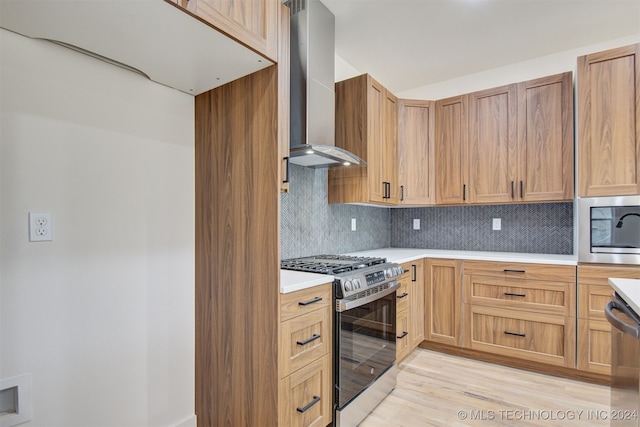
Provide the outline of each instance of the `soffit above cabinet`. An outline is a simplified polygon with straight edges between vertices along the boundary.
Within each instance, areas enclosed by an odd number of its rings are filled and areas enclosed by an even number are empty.
[[[192,95],[199,94],[269,66],[273,63],[170,3],[162,0],[0,0],[0,27],[29,37],[56,41],[139,71],[151,80]]]

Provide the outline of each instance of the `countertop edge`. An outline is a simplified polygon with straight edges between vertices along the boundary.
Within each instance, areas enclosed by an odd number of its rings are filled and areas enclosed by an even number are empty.
[[[612,287],[629,306],[633,309],[636,314],[640,315],[640,280],[636,279],[610,278],[607,280]]]

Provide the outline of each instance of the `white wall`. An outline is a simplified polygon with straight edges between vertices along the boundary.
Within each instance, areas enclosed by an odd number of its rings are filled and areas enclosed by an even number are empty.
[[[164,426],[193,423],[194,391],[194,162],[193,98],[122,69],[44,41],[32,40],[0,29],[0,379],[31,372],[33,420],[25,425],[50,426]],[[28,211],[49,211],[53,213],[53,242],[28,242]]]

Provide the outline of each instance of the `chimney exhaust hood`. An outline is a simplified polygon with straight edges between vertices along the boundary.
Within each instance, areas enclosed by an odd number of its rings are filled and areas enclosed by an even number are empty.
[[[352,165],[363,166],[367,163],[355,154],[335,146],[335,17],[319,0],[290,0],[285,3],[291,10],[291,94],[290,163],[316,168],[323,168]]]

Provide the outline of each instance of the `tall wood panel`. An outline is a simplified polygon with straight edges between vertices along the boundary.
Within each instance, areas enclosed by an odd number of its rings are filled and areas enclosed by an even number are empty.
[[[583,197],[590,196],[640,195],[640,44],[636,44],[578,57],[578,105],[579,195]]]
[[[462,346],[462,260],[428,259],[426,263],[425,324],[425,338],[430,341],[457,346]]]
[[[278,344],[279,257],[278,219],[279,197],[277,113],[277,67],[273,66],[195,97],[195,107],[196,275],[195,293],[196,333],[195,345],[196,413],[199,426],[233,426],[278,425]]]
[[[468,95],[454,97],[436,101],[436,140],[435,144],[436,194],[436,204],[455,204],[466,203],[468,199],[468,113]]]

